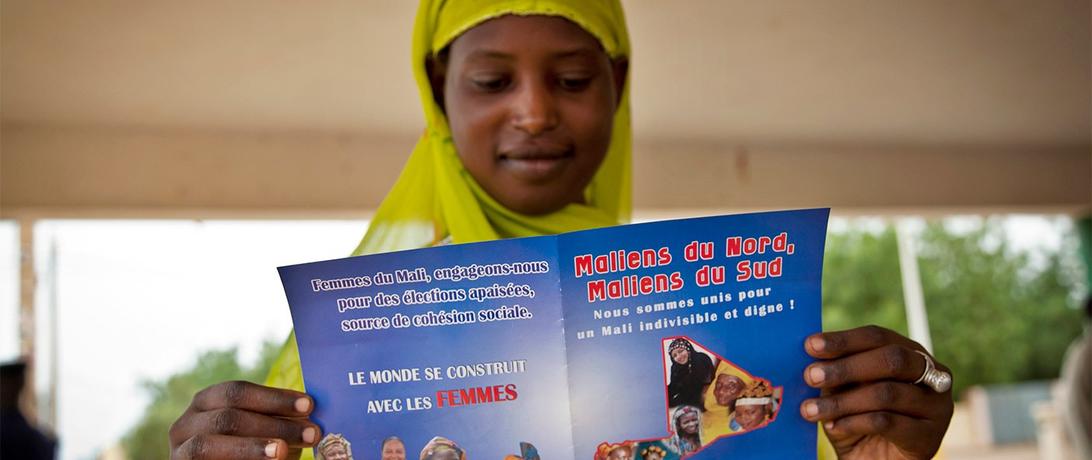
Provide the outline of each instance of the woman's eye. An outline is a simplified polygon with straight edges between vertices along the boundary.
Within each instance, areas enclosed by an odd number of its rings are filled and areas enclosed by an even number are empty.
[[[487,92],[496,92],[505,89],[508,85],[510,81],[508,78],[502,77],[482,77],[471,79],[471,83],[479,90]]]
[[[559,86],[565,90],[576,91],[582,90],[588,87],[592,79],[591,77],[581,76],[574,76],[572,77],[562,77],[558,79]]]

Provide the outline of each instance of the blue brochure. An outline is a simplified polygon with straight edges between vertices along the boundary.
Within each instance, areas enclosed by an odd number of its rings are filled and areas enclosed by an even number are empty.
[[[415,459],[640,459],[815,459],[817,425],[803,420],[798,409],[804,399],[819,395],[802,381],[804,369],[811,361],[802,348],[805,337],[821,330],[821,274],[828,209],[813,209],[687,219],[621,226],[549,236],[445,246],[281,267],[280,273],[292,313],[306,387],[317,403],[313,416],[325,434],[315,456],[320,459],[380,459],[383,452]]]

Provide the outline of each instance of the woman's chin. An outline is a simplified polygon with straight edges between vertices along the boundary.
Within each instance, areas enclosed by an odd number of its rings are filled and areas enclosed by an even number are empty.
[[[582,202],[582,195],[574,196],[569,192],[572,188],[554,183],[543,186],[532,184],[517,180],[513,180],[507,184],[501,185],[502,190],[485,190],[502,205],[508,209],[524,215],[533,216],[538,216],[550,214],[559,211],[568,205]]]

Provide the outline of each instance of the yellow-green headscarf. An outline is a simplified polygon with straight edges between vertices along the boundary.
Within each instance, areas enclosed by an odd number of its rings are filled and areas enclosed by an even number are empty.
[[[503,238],[552,234],[617,224],[629,221],[631,209],[631,136],[628,88],[626,84],[614,117],[612,139],[605,159],[585,192],[585,204],[572,204],[557,212],[540,216],[526,216],[507,209],[486,193],[471,177],[459,161],[445,115],[435,101],[425,67],[426,60],[447,46],[462,33],[487,20],[509,14],[561,16],[574,22],[596,37],[610,57],[630,57],[630,44],[622,9],[618,0],[593,0],[547,1],[525,0],[495,1],[467,0],[422,0],[415,20],[412,48],[412,65],[424,110],[427,127],[395,184],[378,209],[354,255],[427,247],[447,238],[456,243],[474,242]],[[267,379],[267,385],[304,391],[295,338],[292,334],[282,349]]]
[[[561,16],[579,25],[597,38],[610,57],[630,56],[629,40],[621,7],[617,0],[536,1],[532,0],[488,1],[470,0],[421,1],[414,29],[412,55],[413,69],[424,111],[427,128],[398,180],[379,208],[355,255],[423,247],[448,237],[458,243],[558,233],[628,222],[630,214],[630,115],[627,88],[623,93],[613,121],[612,141],[604,161],[585,193],[585,204],[573,204],[550,215],[526,216],[507,209],[486,193],[471,177],[457,157],[446,117],[434,99],[424,63],[467,30],[487,20],[508,14]]]

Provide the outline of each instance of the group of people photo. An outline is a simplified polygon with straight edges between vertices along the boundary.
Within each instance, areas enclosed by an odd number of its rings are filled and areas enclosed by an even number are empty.
[[[354,460],[353,454],[350,442],[340,434],[331,433],[325,436],[315,447],[315,460]],[[435,437],[425,445],[420,454],[420,460],[465,460],[465,453],[457,444],[443,437]],[[382,460],[406,460],[406,447],[403,441],[394,435],[382,441],[378,458]]]
[[[706,444],[722,436],[760,428],[773,419],[780,404],[781,390],[771,385],[769,381],[753,376],[729,361],[682,337],[663,339],[665,371],[667,379],[667,400],[673,428],[676,428],[674,421],[688,412],[697,412],[700,419],[700,440],[704,440]]]
[[[351,444],[345,437],[340,434],[334,433],[329,433],[316,446],[314,452],[316,460],[354,460]],[[382,460],[406,460],[406,451],[404,443],[401,439],[395,436],[391,436],[382,441],[378,458]]]
[[[771,385],[769,381],[751,375],[727,360],[684,337],[669,337],[662,340],[666,381],[667,413],[669,424],[669,436],[662,439],[600,444],[595,460],[677,460],[693,454],[722,437],[739,434],[764,427],[774,419],[780,406],[782,389]]]
[[[435,436],[420,450],[419,460],[467,460],[467,452],[455,442],[451,440],[440,436]],[[350,442],[341,435],[332,433],[325,436],[316,446],[314,451],[316,460],[354,460]],[[406,460],[406,447],[404,442],[396,436],[390,436],[382,441],[378,459],[383,460]],[[535,446],[526,442],[520,442],[520,455],[507,455],[504,460],[541,460]]]

